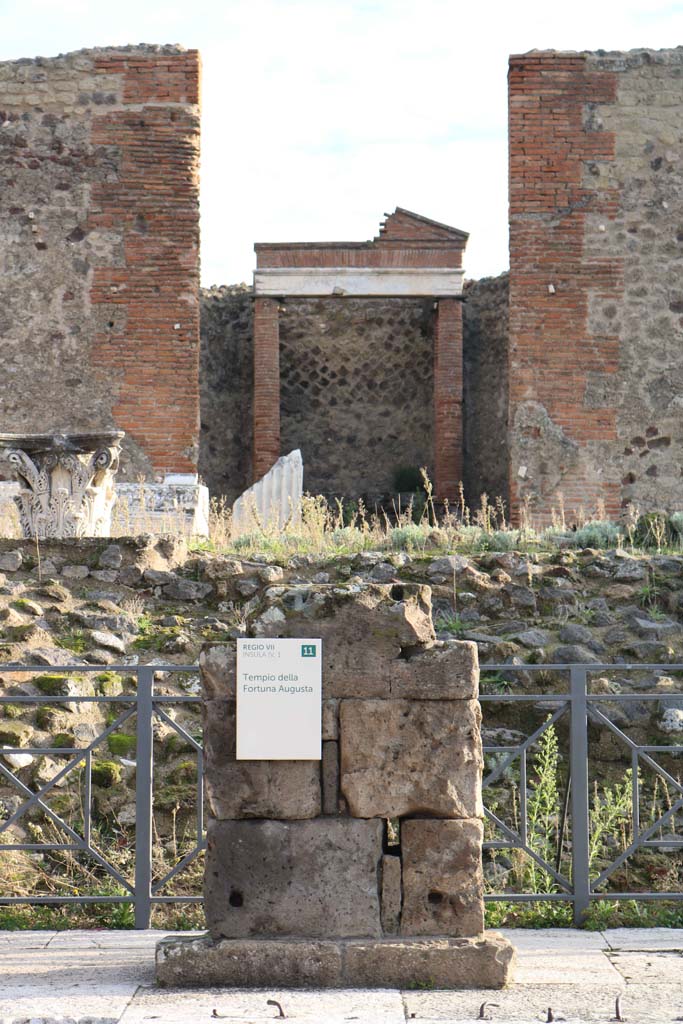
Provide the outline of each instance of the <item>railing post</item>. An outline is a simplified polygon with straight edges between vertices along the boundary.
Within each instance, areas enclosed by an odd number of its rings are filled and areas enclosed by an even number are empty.
[[[589,801],[588,756],[587,673],[585,666],[572,665],[570,671],[571,701],[570,764],[571,780],[572,834],[572,875],[574,899],[573,904],[574,926],[581,926],[590,901],[589,852]]]
[[[136,803],[135,889],[135,929],[146,929],[150,927],[151,909],[152,863],[152,797],[153,775],[153,701],[154,667],[140,666],[138,670],[137,701]]]

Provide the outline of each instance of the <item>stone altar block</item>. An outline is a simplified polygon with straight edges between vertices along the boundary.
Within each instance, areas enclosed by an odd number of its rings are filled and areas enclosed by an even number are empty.
[[[234,645],[207,645],[200,660],[204,697],[205,769],[209,818],[204,890],[208,935],[200,939],[166,939],[157,946],[157,980],[164,985],[501,988],[510,980],[515,950],[500,934],[484,931],[480,720],[476,644],[434,641],[430,588],[416,585],[306,585],[291,588],[281,597],[288,616],[273,627],[272,635],[322,638],[323,648],[322,762],[236,761],[235,752],[236,657]]]
[[[109,536],[112,508],[116,497],[114,479],[118,468],[120,443],[125,434],[121,431],[107,431],[95,433],[63,434],[0,434],[0,455],[9,465],[20,484],[19,493],[14,497],[24,537],[37,539]]]

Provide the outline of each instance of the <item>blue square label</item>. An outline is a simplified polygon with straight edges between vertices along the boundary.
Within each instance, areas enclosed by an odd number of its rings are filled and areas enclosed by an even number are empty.
[[[308,657],[316,657],[316,645],[312,644],[303,644],[301,647],[301,656],[305,658]]]

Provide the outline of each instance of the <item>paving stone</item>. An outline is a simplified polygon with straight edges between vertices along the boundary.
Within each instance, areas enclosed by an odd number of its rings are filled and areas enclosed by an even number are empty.
[[[378,820],[363,821],[335,818],[320,818],[313,821],[223,821],[209,823],[205,881],[205,909],[210,933],[214,939],[287,935],[314,938],[325,936],[377,936],[381,935],[378,884],[384,824]]]
[[[481,783],[482,754],[479,734],[481,713],[478,703],[474,701],[343,700],[340,707],[341,761],[341,788],[351,814],[357,817],[401,817],[418,814],[430,817],[469,818],[482,816]]]
[[[205,786],[206,797],[211,815],[217,819],[259,818],[292,819],[313,818],[321,812],[321,790],[320,763],[316,761],[260,761],[236,760],[236,714],[234,701],[210,700],[202,703]]]
[[[270,983],[266,988],[236,989],[195,989],[187,991],[180,988],[140,992],[122,1019],[122,1024],[148,1024],[157,1014],[160,1024],[186,1024],[191,1020],[199,1022],[210,1021],[214,1012],[237,1024],[267,1021],[271,1024],[278,1013],[277,1008],[267,1003],[267,999],[278,1000],[288,1021],[305,1021],[317,1024],[339,1024],[351,1022],[355,1024],[404,1024],[405,1018],[401,993],[396,990],[322,990],[318,988],[283,989]]]
[[[401,935],[447,935],[457,937],[478,935],[484,931],[483,877],[482,862],[483,822],[477,819],[455,821],[419,819],[402,821],[401,826],[401,857],[403,868],[403,904],[401,916]]]
[[[682,984],[681,993],[683,998],[683,954],[682,950],[650,950],[644,958],[641,953],[624,950],[616,950],[610,953],[611,967],[629,983],[645,984],[655,987],[665,983],[678,983]]]
[[[623,928],[621,929],[607,929],[602,933],[611,949],[618,949],[642,951],[665,949],[683,950],[683,928]]]

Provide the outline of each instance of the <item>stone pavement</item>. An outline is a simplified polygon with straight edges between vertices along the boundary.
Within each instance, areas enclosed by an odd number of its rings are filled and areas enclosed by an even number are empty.
[[[503,930],[519,950],[515,985],[504,991],[449,992],[430,990],[378,991],[162,990],[154,986],[154,947],[162,932],[0,932],[0,1022],[29,1021],[33,1024],[68,1019],[84,1024],[196,1024],[222,1019],[232,1024],[260,1024],[278,1018],[278,1002],[288,1020],[310,1024],[403,1024],[414,1019],[418,1024],[440,1024],[490,1019],[497,1024],[546,1021],[607,1022],[615,1019],[615,997],[621,996],[621,1016],[632,1024],[663,1024],[683,1020],[683,929],[619,929],[599,933],[553,929],[545,930]]]

